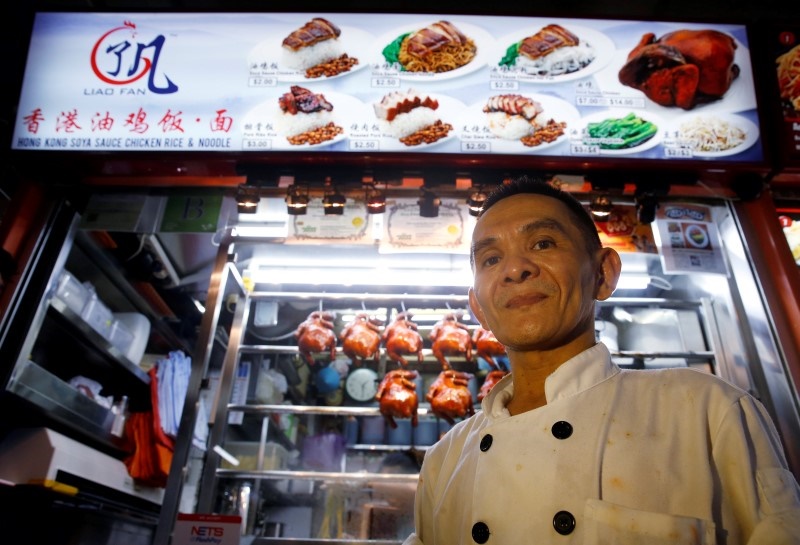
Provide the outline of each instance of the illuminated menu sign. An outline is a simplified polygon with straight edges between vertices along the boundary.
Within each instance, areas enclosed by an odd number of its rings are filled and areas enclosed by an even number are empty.
[[[315,152],[372,153],[391,152],[550,156],[760,162],[763,157],[746,27],[737,25],[493,16],[386,14],[178,14],[40,13],[35,21],[12,144],[16,150],[193,152]]]
[[[783,147],[787,156],[794,161],[800,161],[800,26],[783,28],[775,34],[772,42],[782,119],[781,130]]]

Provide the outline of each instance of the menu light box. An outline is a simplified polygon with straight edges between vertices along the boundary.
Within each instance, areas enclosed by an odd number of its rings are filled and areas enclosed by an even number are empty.
[[[93,152],[266,152],[417,153],[561,157],[758,162],[764,160],[746,26],[740,25],[493,16],[388,14],[134,13],[38,13],[35,18],[12,144],[14,150]],[[646,68],[648,60],[670,48],[674,53],[667,69],[654,73]],[[310,27],[322,38],[310,44],[298,30]],[[437,29],[439,41],[423,39]]]

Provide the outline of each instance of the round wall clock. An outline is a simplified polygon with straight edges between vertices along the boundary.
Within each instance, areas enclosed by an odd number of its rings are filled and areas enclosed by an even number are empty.
[[[363,367],[353,370],[347,377],[345,383],[345,390],[348,396],[353,400],[361,403],[374,400],[378,387],[378,375],[374,370]]]

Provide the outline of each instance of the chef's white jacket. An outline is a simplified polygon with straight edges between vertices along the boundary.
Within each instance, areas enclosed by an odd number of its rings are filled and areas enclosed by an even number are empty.
[[[505,377],[482,402],[482,411],[457,425],[426,453],[415,500],[415,530],[404,545],[451,545],[481,543],[492,545],[555,544],[616,545],[736,544],[800,545],[800,488],[787,466],[778,435],[764,407],[750,395],[712,375],[691,369],[628,371],[613,365],[607,348],[601,342],[565,363],[545,381],[547,405],[512,417],[506,408],[513,391],[512,376]]]

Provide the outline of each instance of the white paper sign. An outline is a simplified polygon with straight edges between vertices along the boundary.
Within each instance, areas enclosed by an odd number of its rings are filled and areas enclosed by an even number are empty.
[[[675,203],[661,205],[658,211],[653,233],[661,255],[663,271],[668,274],[693,273],[706,273],[727,274],[721,251],[719,235],[716,226],[711,220],[711,209],[705,206]]]

